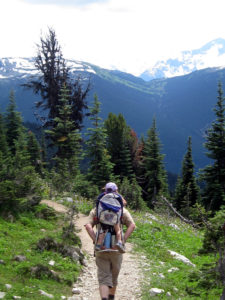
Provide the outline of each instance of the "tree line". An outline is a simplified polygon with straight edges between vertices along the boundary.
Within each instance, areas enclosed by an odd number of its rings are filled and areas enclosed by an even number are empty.
[[[35,66],[39,72],[39,76],[30,78],[29,82],[25,84],[25,88],[31,89],[40,96],[40,101],[36,103],[36,109],[35,113],[41,125],[42,136],[37,139],[33,132],[27,131],[23,124],[22,118],[16,110],[16,103],[13,91],[11,93],[8,107],[6,112],[0,114],[0,144],[1,170],[0,195],[1,203],[5,204],[4,195],[12,192],[8,186],[14,187],[10,179],[14,179],[9,170],[13,170],[15,177],[19,166],[19,158],[24,161],[23,168],[27,165],[35,174],[34,178],[51,181],[50,185],[59,191],[69,191],[83,194],[88,197],[95,197],[106,181],[114,180],[119,183],[121,193],[136,194],[129,200],[131,207],[138,209],[145,205],[153,209],[162,195],[170,199],[176,209],[186,217],[194,216],[197,204],[214,213],[224,205],[225,197],[225,173],[224,100],[221,82],[218,86],[218,99],[214,109],[216,118],[206,133],[206,139],[205,148],[209,151],[205,154],[211,159],[211,163],[199,172],[199,176],[196,178],[192,153],[192,144],[191,137],[188,137],[186,154],[184,156],[180,173],[177,180],[175,191],[171,192],[168,187],[168,178],[163,161],[162,147],[157,130],[156,118],[154,119],[146,137],[142,136],[138,138],[134,130],[128,126],[122,114],[116,115],[110,112],[107,119],[103,121],[100,116],[101,104],[96,94],[94,97],[93,102],[89,108],[87,101],[87,96],[91,88],[90,81],[79,76],[72,78],[68,67],[64,58],[54,30],[50,29],[45,38],[41,37],[40,43],[37,47],[37,55],[35,61]],[[90,119],[91,127],[86,129],[85,135],[81,133],[85,116]],[[198,183],[201,182],[201,189]]]

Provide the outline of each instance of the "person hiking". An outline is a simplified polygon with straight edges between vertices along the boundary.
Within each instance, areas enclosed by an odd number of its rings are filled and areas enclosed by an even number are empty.
[[[121,267],[123,256],[123,254],[118,251],[95,251],[95,255],[97,270],[97,274],[99,286],[99,290],[100,294],[102,300],[113,300],[115,297],[116,289],[118,282],[118,277]],[[123,236],[123,242],[124,244],[132,233],[136,226],[132,217],[127,209],[123,207],[123,212],[121,218],[121,223],[126,226],[126,230]],[[96,241],[96,233],[93,226],[98,226],[99,222],[97,216],[97,209],[95,206],[90,212],[88,219],[88,221],[85,226],[86,229],[94,244]]]
[[[112,182],[106,183],[105,190],[102,194],[100,194],[97,200],[96,210],[97,212],[97,217],[100,224],[100,229],[98,233],[97,238],[95,249],[96,251],[103,250],[108,247],[109,248],[116,249],[123,254],[125,251],[122,239],[121,219],[124,205],[126,201],[118,192],[118,188],[116,184]],[[116,244],[114,241],[108,242],[108,245],[104,245],[104,242],[108,233],[110,239],[115,236],[116,240]],[[111,233],[115,232],[115,234],[111,238]]]

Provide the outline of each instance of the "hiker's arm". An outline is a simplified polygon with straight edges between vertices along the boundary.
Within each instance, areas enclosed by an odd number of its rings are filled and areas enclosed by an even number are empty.
[[[90,224],[86,224],[85,227],[89,235],[93,241],[94,242],[95,242],[96,236],[94,229],[93,231],[93,226]]]
[[[126,231],[124,235],[124,242],[126,242],[126,241],[134,230],[136,226],[135,223],[130,223],[130,225],[128,226]]]

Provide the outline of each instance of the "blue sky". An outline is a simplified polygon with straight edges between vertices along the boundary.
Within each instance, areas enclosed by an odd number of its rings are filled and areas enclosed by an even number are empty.
[[[40,41],[40,36],[45,34],[49,26],[55,30],[65,58],[86,61],[107,68],[116,68],[137,75],[158,60],[175,57],[180,51],[197,49],[212,40],[220,37],[225,39],[225,0],[219,0],[89,0],[6,0],[0,2],[1,17],[0,22],[1,38],[0,57],[8,57],[12,56],[21,57],[36,56],[36,44]]]

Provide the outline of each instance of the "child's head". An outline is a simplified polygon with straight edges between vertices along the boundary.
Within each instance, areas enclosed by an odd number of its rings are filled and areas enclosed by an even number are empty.
[[[118,188],[116,184],[112,182],[110,182],[106,184],[105,189],[106,193],[115,192],[119,191],[118,190]]]

